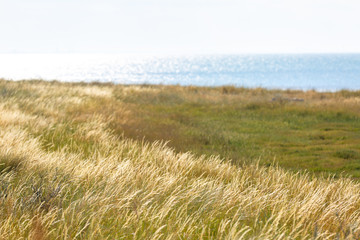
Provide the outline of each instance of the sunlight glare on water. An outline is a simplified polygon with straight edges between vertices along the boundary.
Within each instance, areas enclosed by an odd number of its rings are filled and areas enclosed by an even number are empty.
[[[110,82],[124,84],[172,84],[206,86],[233,85],[247,87],[257,87],[306,90],[311,89],[321,90],[360,89],[360,54],[327,54],[289,55],[219,55],[197,56],[156,56],[122,55],[66,54],[1,54],[0,59],[0,78],[17,80],[32,79],[57,80],[61,81]]]

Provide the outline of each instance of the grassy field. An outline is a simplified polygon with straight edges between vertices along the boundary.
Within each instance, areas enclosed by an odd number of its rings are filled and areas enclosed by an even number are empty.
[[[360,176],[360,136],[359,132],[360,92],[344,91],[329,93],[236,88],[232,87],[210,88],[167,86],[131,86],[33,81],[16,82],[0,80],[0,239],[360,239],[360,185],[356,179],[339,177],[340,173],[350,174],[356,178]],[[313,176],[312,172],[325,173],[325,177]],[[327,177],[329,173],[336,174],[336,178]],[[302,173],[306,169],[311,173]]]
[[[197,154],[217,154],[236,163],[259,161],[263,164],[277,163],[283,167],[296,170],[305,169],[315,172],[329,172],[338,174],[342,172],[360,177],[360,92],[351,92],[345,91],[334,93],[324,93],[292,91],[269,91],[262,89],[237,89],[232,87],[212,88],[149,86],[142,87],[121,87],[115,88],[113,95],[115,99],[123,104],[131,117],[131,121],[120,123],[116,121],[122,117],[115,117],[113,129],[119,134],[124,133],[126,137],[141,139],[145,136],[145,140],[168,140],[170,146],[179,151],[191,151]]]

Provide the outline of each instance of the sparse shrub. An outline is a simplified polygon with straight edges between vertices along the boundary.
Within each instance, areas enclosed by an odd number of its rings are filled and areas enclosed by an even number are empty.
[[[345,150],[339,150],[335,152],[334,156],[339,158],[346,159],[354,159],[359,157],[359,156],[358,152],[357,152],[353,150],[343,149]]]
[[[17,156],[13,154],[9,153],[0,153],[0,173],[2,172],[6,172],[13,171],[19,168],[21,165],[25,160],[26,159],[22,156]]]
[[[246,105],[245,108],[247,110],[257,110],[261,108],[262,106],[262,104],[260,103],[250,103]]]
[[[238,89],[234,86],[225,86],[221,87],[221,90],[222,94],[236,94],[238,93]]]

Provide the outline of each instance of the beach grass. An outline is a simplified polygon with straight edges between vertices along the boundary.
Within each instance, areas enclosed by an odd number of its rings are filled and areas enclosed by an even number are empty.
[[[359,154],[360,137],[358,120],[360,112],[360,92],[344,91],[329,93],[237,88],[229,86],[216,88],[142,85],[130,86],[94,83],[66,83],[38,81],[10,81],[0,80],[0,238],[5,239],[358,239],[360,235],[360,186],[357,179],[360,171]]]
[[[359,123],[360,109],[360,92],[343,91],[332,93],[320,93],[313,91],[288,91],[226,87],[212,88],[169,86],[145,86],[113,86],[112,97],[105,99],[93,98],[68,110],[72,118],[80,118],[95,112],[100,115],[112,118],[110,128],[118,135],[140,140],[144,139],[151,142],[158,140],[168,141],[168,146],[172,147],[179,152],[190,151],[198,155],[219,155],[234,163],[255,162],[259,161],[264,165],[276,163],[283,167],[297,171],[306,170],[317,173],[350,174],[354,177],[360,177],[360,127]]]

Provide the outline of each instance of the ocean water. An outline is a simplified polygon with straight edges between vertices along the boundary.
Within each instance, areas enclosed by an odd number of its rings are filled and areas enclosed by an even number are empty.
[[[343,89],[360,90],[360,54],[315,54],[293,55],[215,55],[193,56],[150,56],[128,55],[95,55],[85,54],[81,55],[71,54],[1,54],[0,59],[0,78],[16,80],[29,79],[57,80],[61,81],[110,82],[124,84],[171,84],[205,86],[212,86],[231,85],[243,87],[256,87],[305,90],[314,89],[320,91],[334,91]]]

